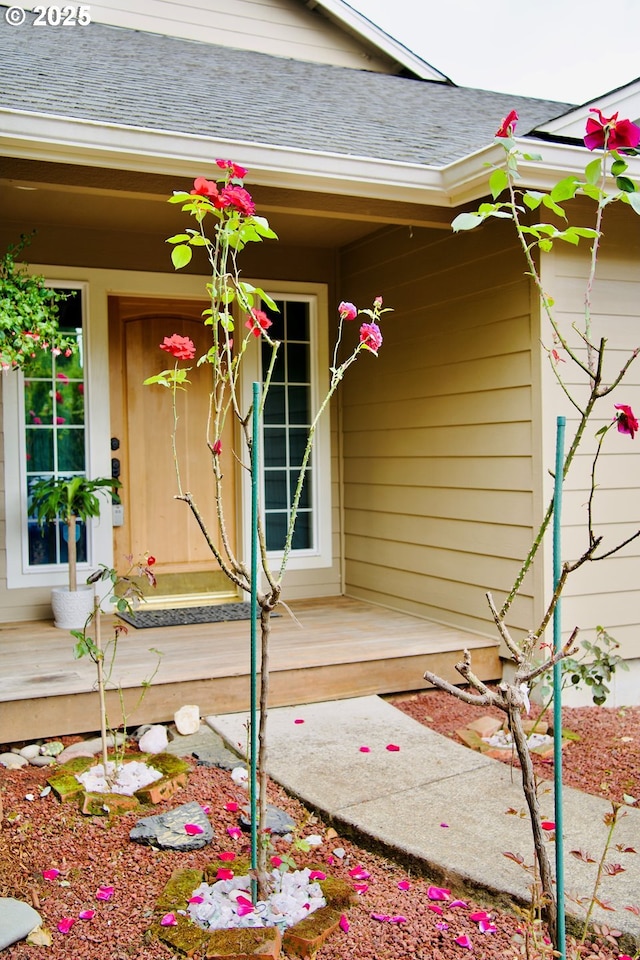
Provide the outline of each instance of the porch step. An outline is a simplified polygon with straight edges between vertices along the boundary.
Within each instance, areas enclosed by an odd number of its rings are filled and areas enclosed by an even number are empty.
[[[454,668],[466,648],[471,652],[474,672],[483,680],[499,679],[502,671],[496,641],[367,603],[342,597],[292,603],[296,621],[285,615],[273,621],[270,649],[270,706],[285,706],[378,694],[388,694],[425,689],[424,670],[429,669],[455,684],[461,679]],[[116,725],[121,715],[117,686],[121,687],[129,726],[171,720],[176,710],[186,703],[199,704],[201,715],[234,713],[248,709],[250,697],[250,673],[249,625],[247,621],[130,631],[119,643],[116,665],[107,699],[110,719]],[[94,731],[99,728],[98,698],[95,692],[95,668],[89,660],[73,660],[73,638],[47,623],[7,624],[0,628],[0,657],[4,667],[0,688],[0,743]],[[156,660],[149,647],[163,651],[158,672],[140,703],[144,680],[150,676]]]

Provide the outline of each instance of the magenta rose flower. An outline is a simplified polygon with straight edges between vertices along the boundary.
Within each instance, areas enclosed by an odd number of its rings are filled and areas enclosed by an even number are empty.
[[[195,346],[193,342],[190,338],[175,334],[170,337],[165,337],[163,343],[159,345],[161,349],[169,353],[177,359],[182,360],[189,360],[195,358]]]
[[[618,431],[624,434],[628,434],[633,439],[635,434],[638,430],[639,424],[630,406],[625,404],[616,404],[614,408],[620,412],[616,416],[617,427]]]
[[[231,178],[236,179],[244,179],[247,173],[247,169],[230,160],[218,159],[217,158],[216,163],[219,168],[229,170]]]
[[[252,309],[249,319],[246,321],[245,325],[252,333],[255,337],[259,337],[263,331],[266,331],[272,324],[265,312],[257,309]]]
[[[342,320],[352,320],[356,318],[358,314],[358,310],[354,303],[342,301],[338,307],[338,311]]]
[[[218,201],[214,201],[215,205],[221,208],[233,206],[246,216],[252,216],[255,212],[255,204],[249,192],[243,187],[233,184],[229,184],[223,188]]]
[[[618,112],[607,119],[598,108],[591,108],[590,112],[598,114],[598,120],[589,116],[586,126],[585,144],[589,150],[604,148],[612,150],[637,147],[640,142],[640,128],[628,119],[618,120]]]
[[[360,342],[364,348],[368,350],[377,356],[379,348],[382,344],[383,340],[381,332],[377,324],[373,323],[363,323],[360,328]]]
[[[518,118],[518,114],[515,110],[511,110],[507,116],[503,119],[500,127],[494,136],[497,138],[508,138],[513,136]]]

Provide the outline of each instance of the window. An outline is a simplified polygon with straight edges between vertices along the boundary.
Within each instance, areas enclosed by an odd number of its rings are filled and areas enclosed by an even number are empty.
[[[21,453],[24,460],[23,472],[27,502],[31,488],[37,480],[51,477],[81,475],[86,473],[84,346],[82,324],[82,290],[72,290],[68,299],[59,303],[59,325],[67,336],[76,340],[76,349],[69,358],[42,352],[35,367],[22,380],[22,400],[24,436]],[[57,522],[40,527],[36,520],[28,518],[28,567],[67,563],[67,526]],[[87,532],[83,523],[77,523],[77,562],[87,562]]]

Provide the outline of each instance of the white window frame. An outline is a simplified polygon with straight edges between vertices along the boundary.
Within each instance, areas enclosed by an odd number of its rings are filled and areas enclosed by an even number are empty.
[[[316,429],[311,460],[312,490],[313,548],[291,550],[287,565],[287,570],[305,570],[331,567],[333,563],[332,548],[331,458],[331,443],[330,414],[327,408]],[[251,280],[275,300],[303,301],[309,304],[311,369],[311,415],[315,416],[328,390],[329,384],[328,303],[327,287],[323,284]],[[242,393],[245,409],[249,408],[252,398],[252,383],[260,380],[260,341],[257,337],[247,351],[243,360]],[[243,471],[241,498],[244,519],[251,517],[251,479],[248,471]],[[249,559],[251,546],[251,523],[246,521],[243,525],[242,537],[244,556]],[[282,557],[282,551],[269,551],[267,555],[272,569],[276,572]],[[264,505],[264,469],[261,465],[260,502]],[[260,462],[264,462],[261,437]]]
[[[7,578],[7,589],[64,586],[68,585],[68,564],[29,565],[26,466],[26,447],[24,405],[24,375],[20,372],[3,374],[3,409]],[[91,380],[89,314],[89,284],[85,281],[48,277],[47,286],[59,289],[76,289],[82,292],[82,314],[85,384],[85,442],[87,475],[93,476],[91,432]],[[106,498],[101,518],[87,522],[87,561],[78,564],[79,580],[97,565],[97,557],[112,557],[112,528],[109,508]]]

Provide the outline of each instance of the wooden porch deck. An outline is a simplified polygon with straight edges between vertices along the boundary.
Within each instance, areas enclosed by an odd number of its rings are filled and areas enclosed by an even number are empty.
[[[372,694],[387,694],[427,688],[422,675],[427,668],[456,683],[460,679],[454,668],[465,647],[472,652],[474,671],[485,681],[501,676],[497,642],[486,638],[350,598],[338,597],[302,601],[291,604],[299,625],[285,612],[272,620],[270,705],[291,705]],[[248,620],[223,623],[138,630],[132,628],[120,639],[113,681],[122,687],[129,726],[171,720],[176,710],[186,703],[198,703],[202,716],[249,709],[250,629]],[[0,743],[99,730],[98,699],[95,690],[95,667],[89,659],[73,660],[73,637],[48,622],[0,624]],[[157,658],[148,650],[153,647],[163,652],[160,667],[140,706],[136,707],[144,680],[150,676]],[[117,691],[108,694],[108,705],[113,723],[121,716]],[[109,635],[108,619],[104,628],[105,640]]]

